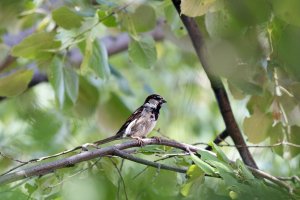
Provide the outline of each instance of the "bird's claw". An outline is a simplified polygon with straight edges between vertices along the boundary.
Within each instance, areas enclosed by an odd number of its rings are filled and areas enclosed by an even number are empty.
[[[159,143],[161,143],[161,138],[157,136],[152,136],[154,137],[150,137],[154,139]]]
[[[144,144],[143,138],[137,137],[133,137],[133,139],[136,139],[139,145],[141,146],[145,145]]]

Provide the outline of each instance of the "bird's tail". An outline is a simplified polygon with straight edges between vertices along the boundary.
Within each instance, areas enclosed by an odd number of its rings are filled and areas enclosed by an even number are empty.
[[[116,135],[109,137],[95,142],[92,144],[99,145],[111,142],[112,141],[116,140],[121,138],[120,135]]]

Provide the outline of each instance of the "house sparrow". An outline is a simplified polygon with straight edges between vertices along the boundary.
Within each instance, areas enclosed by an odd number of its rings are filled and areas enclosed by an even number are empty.
[[[135,111],[130,116],[115,135],[99,141],[98,141],[93,144],[98,145],[103,144],[120,138],[129,137],[134,138],[140,141],[141,141],[141,139],[145,137],[152,131],[156,124],[157,120],[159,116],[159,112],[162,104],[166,103],[166,102],[162,96],[155,94],[151,94],[153,95],[148,96],[145,101],[143,105],[141,106]]]

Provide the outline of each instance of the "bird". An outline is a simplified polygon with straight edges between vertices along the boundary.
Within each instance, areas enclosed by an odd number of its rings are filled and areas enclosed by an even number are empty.
[[[138,140],[141,145],[142,143],[142,138],[145,138],[154,128],[158,119],[160,110],[162,105],[163,104],[168,102],[161,96],[157,94],[152,94],[147,97],[142,105],[131,114],[115,135],[98,141],[93,144],[98,145],[110,142],[117,139],[129,137]]]

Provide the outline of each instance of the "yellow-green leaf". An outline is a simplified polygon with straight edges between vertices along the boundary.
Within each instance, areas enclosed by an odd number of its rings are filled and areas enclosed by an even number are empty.
[[[130,17],[134,26],[136,32],[146,32],[152,30],[156,25],[156,18],[155,11],[152,6],[151,6],[143,4],[136,8],[136,9],[134,13],[129,15],[131,16]]]
[[[28,85],[31,80],[33,75],[33,71],[32,70],[24,69],[23,70],[19,70],[6,76],[0,77],[0,96],[8,96],[6,97],[16,96],[20,94],[26,90]]]
[[[274,0],[269,2],[273,5],[273,7],[275,16],[278,17],[288,23],[296,26],[300,26],[300,11],[299,13],[300,1],[298,0],[283,0],[285,1],[279,0]]]
[[[181,13],[187,16],[194,17],[201,16],[205,14],[212,9],[213,9],[216,3],[216,0],[182,0],[181,3]]]
[[[128,108],[120,98],[120,97],[113,93],[112,93],[109,99],[101,104],[98,108],[98,118],[99,122],[103,128],[109,132],[117,132],[118,130],[124,122],[129,116],[131,112]]]
[[[87,38],[84,53],[84,57],[80,68],[83,73],[84,74],[89,71],[93,71],[99,77],[104,79],[108,79],[111,73],[108,61],[108,55],[106,47],[101,43],[100,43],[96,40],[91,38]]]
[[[157,54],[154,40],[152,38],[148,37],[145,37],[138,41],[133,39],[132,40],[129,45],[129,56],[131,61],[137,65],[145,68],[149,68],[155,64],[157,58]]]
[[[284,135],[283,128],[281,123],[278,123],[277,125],[271,128],[269,132],[270,132],[270,144],[272,145],[277,144],[283,141],[284,139]],[[283,145],[278,145],[280,146],[273,147],[272,150],[276,153],[281,156],[283,156],[284,151],[283,150]]]
[[[200,185],[204,182],[204,173],[199,167],[195,165],[191,165],[188,169],[187,173],[188,179],[186,183],[182,185],[180,192],[185,197],[192,193],[194,191],[191,191],[193,188],[198,189]]]
[[[254,109],[254,113],[249,117],[244,119],[243,125],[243,129],[245,133],[248,137],[249,142],[253,143],[257,143],[261,142],[266,139],[268,135],[268,131],[272,125],[272,118],[266,114],[262,112],[256,107]]]
[[[81,26],[81,21],[82,23],[83,18],[67,7],[63,6],[59,8],[54,10],[52,13],[52,17],[53,19],[56,23],[57,24],[63,28],[68,29],[77,28]]]
[[[215,173],[215,169],[209,165],[209,164],[205,162],[195,155],[194,154],[190,154],[190,155],[192,159],[199,168],[206,174],[210,175],[214,175]]]
[[[55,33],[53,32],[42,32],[38,33],[35,33],[31,35],[26,38],[20,43],[12,48],[12,55],[17,57],[34,58],[40,59],[44,58],[48,58],[52,53],[51,52],[59,48],[61,44],[59,41],[55,40]]]
[[[109,12],[108,11],[98,10],[97,13],[99,21],[103,24],[108,27],[113,27],[117,26],[117,24],[116,17]]]
[[[289,137],[289,142],[296,145],[300,145],[300,127],[298,126],[292,126],[291,128],[290,139]],[[300,148],[298,147],[290,146],[289,149],[291,153],[292,157],[299,155],[300,152]]]

